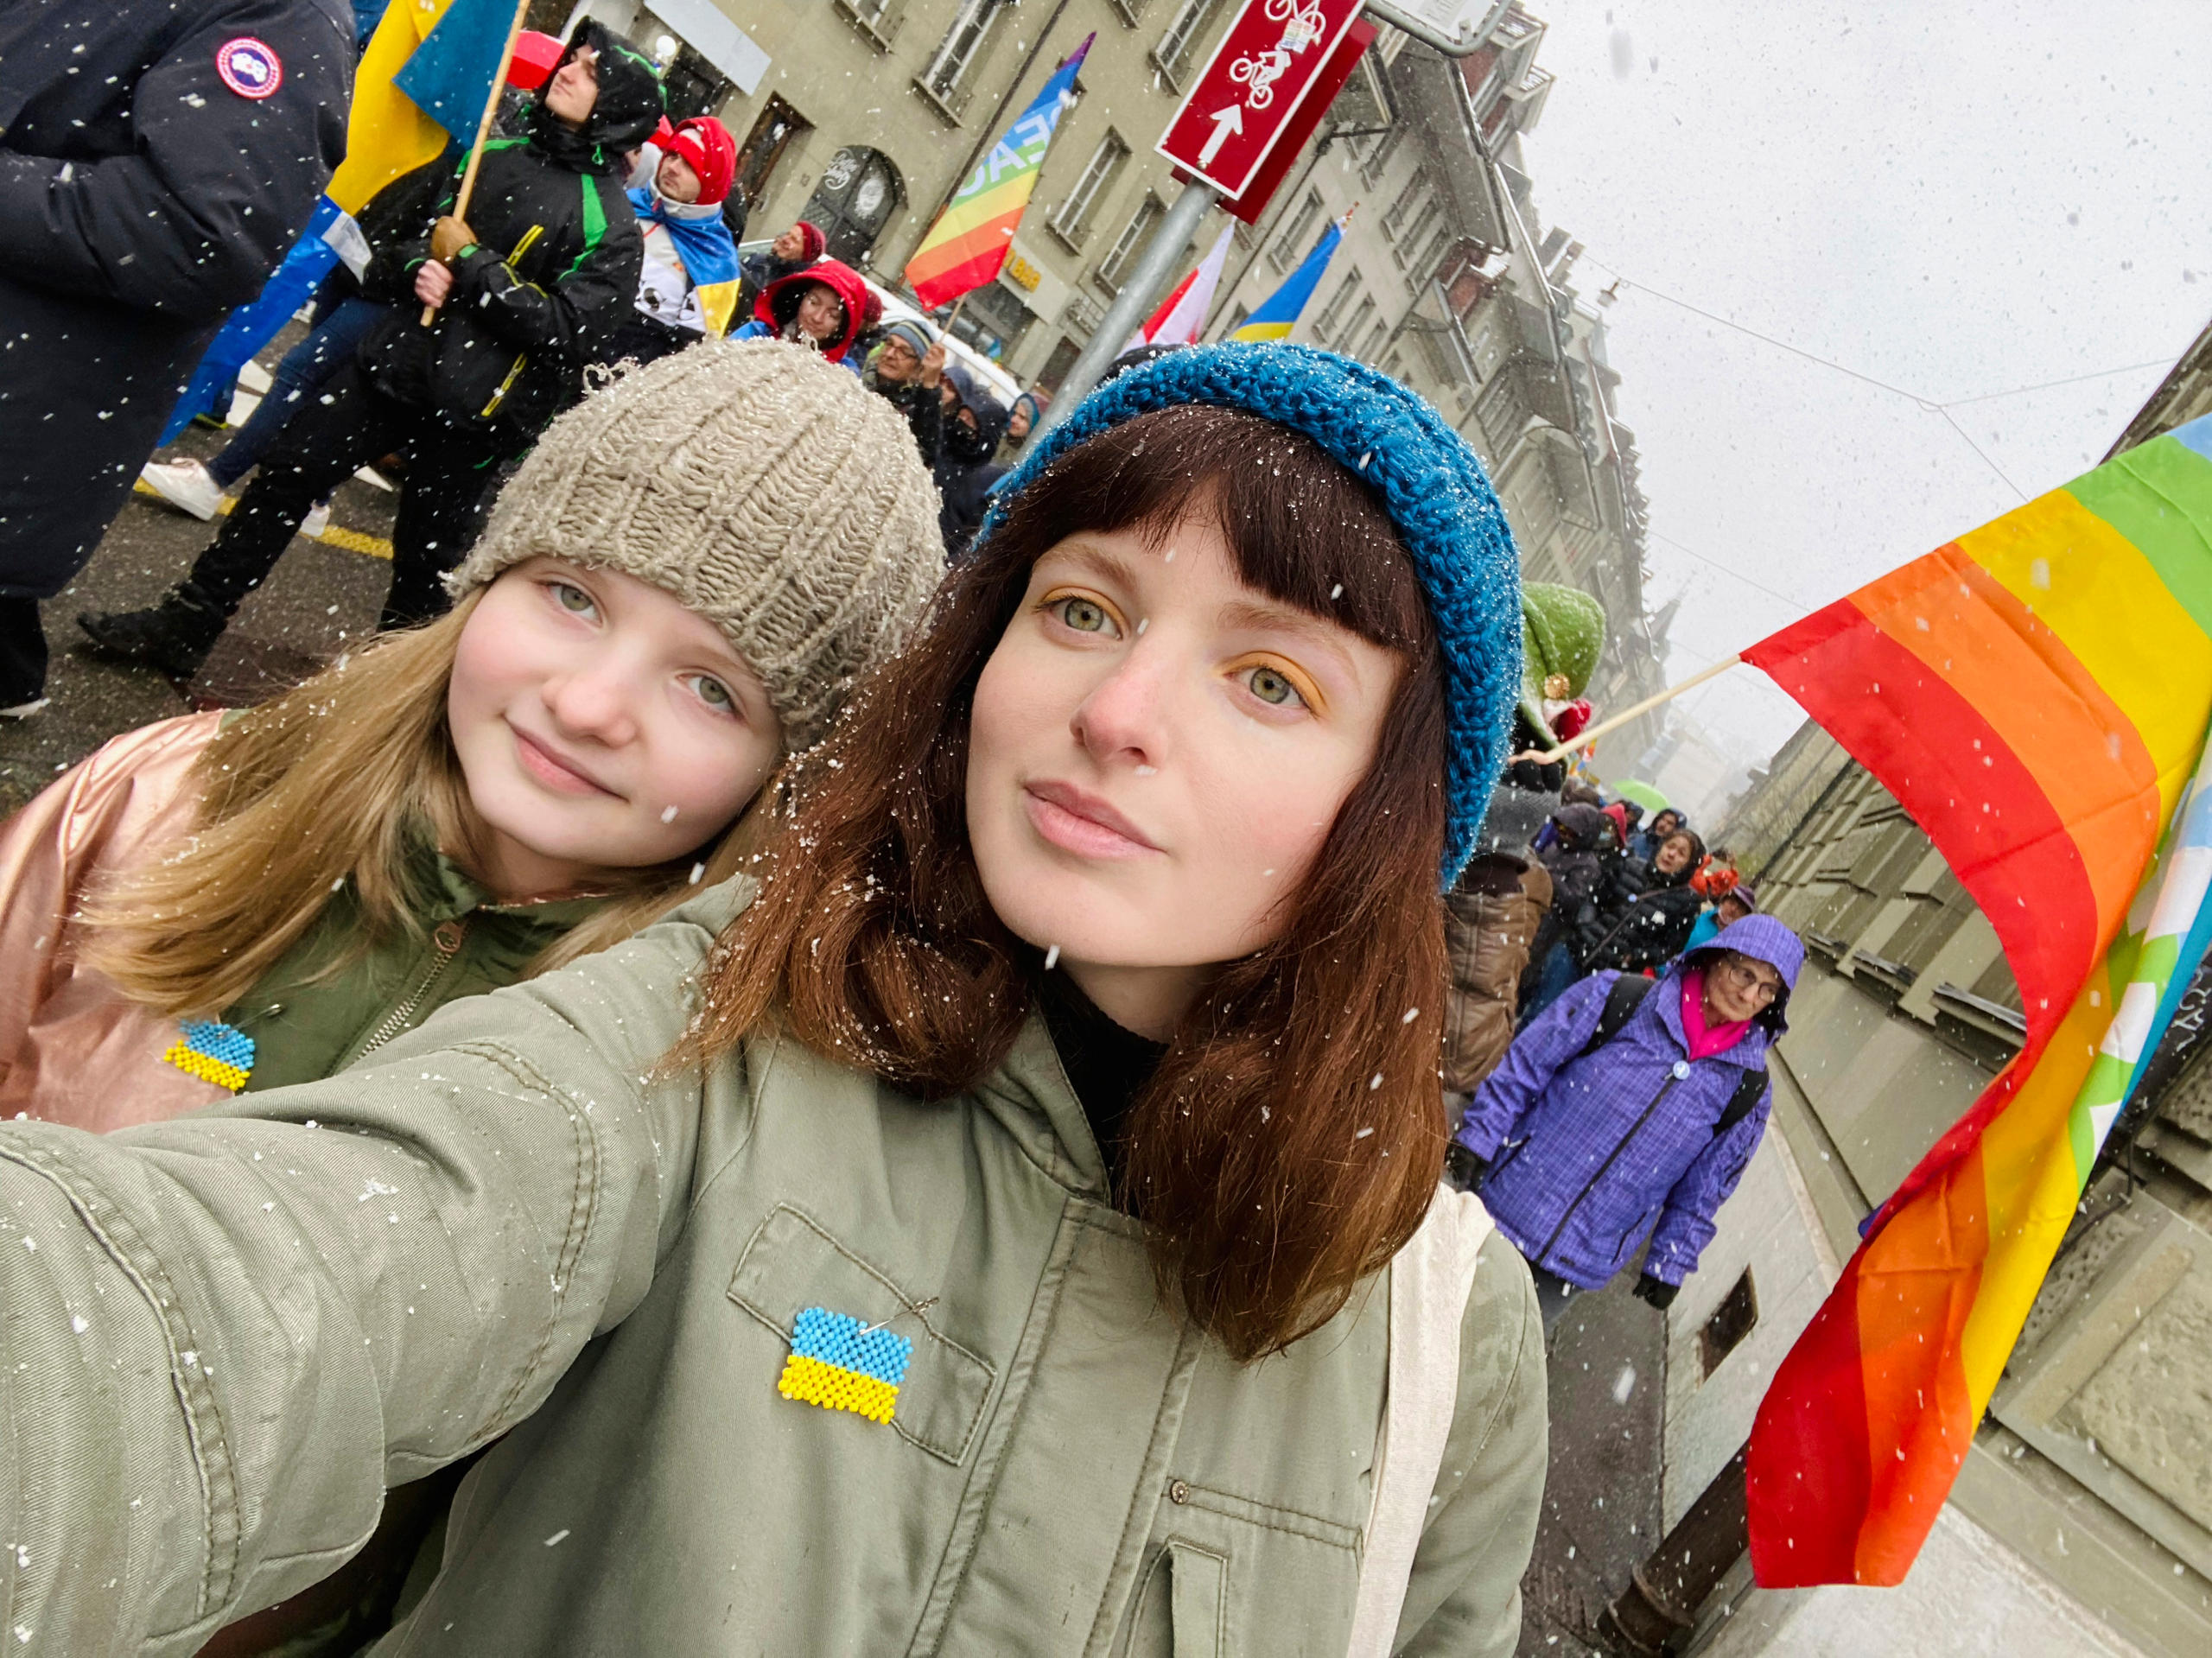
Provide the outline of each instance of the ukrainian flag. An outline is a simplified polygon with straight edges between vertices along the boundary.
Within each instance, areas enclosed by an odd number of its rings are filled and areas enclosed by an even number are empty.
[[[1229,338],[1234,340],[1265,343],[1287,340],[1304,307],[1311,299],[1344,235],[1344,221],[1332,221],[1311,252],[1286,282],[1262,303]]]

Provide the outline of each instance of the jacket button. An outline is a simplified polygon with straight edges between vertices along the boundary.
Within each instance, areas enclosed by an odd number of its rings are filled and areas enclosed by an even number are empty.
[[[1179,1478],[1171,1482],[1168,1490],[1170,1501],[1179,1505],[1187,1504],[1190,1499],[1191,1490],[1187,1483]]]
[[[1686,1079],[1689,1074],[1691,1067],[1687,1061],[1676,1061],[1672,1069],[1672,1074],[1676,1080]]]
[[[461,927],[454,922],[448,920],[439,924],[434,931],[433,937],[435,947],[442,953],[449,955],[457,951],[460,947],[463,934]]]

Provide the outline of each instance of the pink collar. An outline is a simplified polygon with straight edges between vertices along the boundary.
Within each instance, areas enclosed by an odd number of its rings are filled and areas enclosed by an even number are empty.
[[[1694,1061],[1723,1052],[1735,1045],[1750,1027],[1751,1020],[1714,1024],[1708,1023],[1704,1008],[1704,969],[1700,968],[1686,970],[1681,980],[1681,1017],[1687,1039],[1689,1058]]]

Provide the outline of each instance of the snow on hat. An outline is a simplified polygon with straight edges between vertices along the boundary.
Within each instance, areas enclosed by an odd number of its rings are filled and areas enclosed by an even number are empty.
[[[1101,387],[1040,439],[1000,491],[980,533],[986,538],[1004,521],[1008,504],[1062,454],[1115,425],[1159,408],[1199,403],[1248,411],[1303,434],[1369,484],[1406,547],[1427,602],[1442,657],[1450,743],[1446,763],[1446,829],[1441,880],[1447,891],[1472,853],[1495,778],[1503,765],[1522,676],[1519,560],[1503,511],[1474,450],[1425,400],[1382,373],[1345,357],[1298,345],[1224,343],[1179,348],[1131,370]]]
[[[821,258],[826,249],[826,238],[823,232],[810,221],[800,220],[793,227],[800,233],[802,247],[800,257],[804,262],[810,263]]]
[[[735,171],[736,147],[726,127],[713,117],[697,117],[679,123],[666,144],[667,150],[683,157],[702,182],[697,206],[718,205],[727,198]]]
[[[779,341],[755,340],[736,346],[706,340],[620,378],[552,422],[499,498],[481,539],[447,582],[456,598],[537,555],[617,570],[661,588],[716,626],[760,677],[794,752],[823,734],[853,682],[892,655],[916,622],[944,571],[937,494],[901,413],[816,352]]]

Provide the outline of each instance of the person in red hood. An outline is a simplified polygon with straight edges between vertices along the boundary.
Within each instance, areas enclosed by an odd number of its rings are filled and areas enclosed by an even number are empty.
[[[849,353],[862,327],[869,298],[867,283],[855,271],[837,260],[822,259],[802,271],[772,283],[759,296],[753,319],[729,336],[734,341],[761,338],[779,338],[812,345],[833,362],[841,363],[858,375],[861,366]]]

